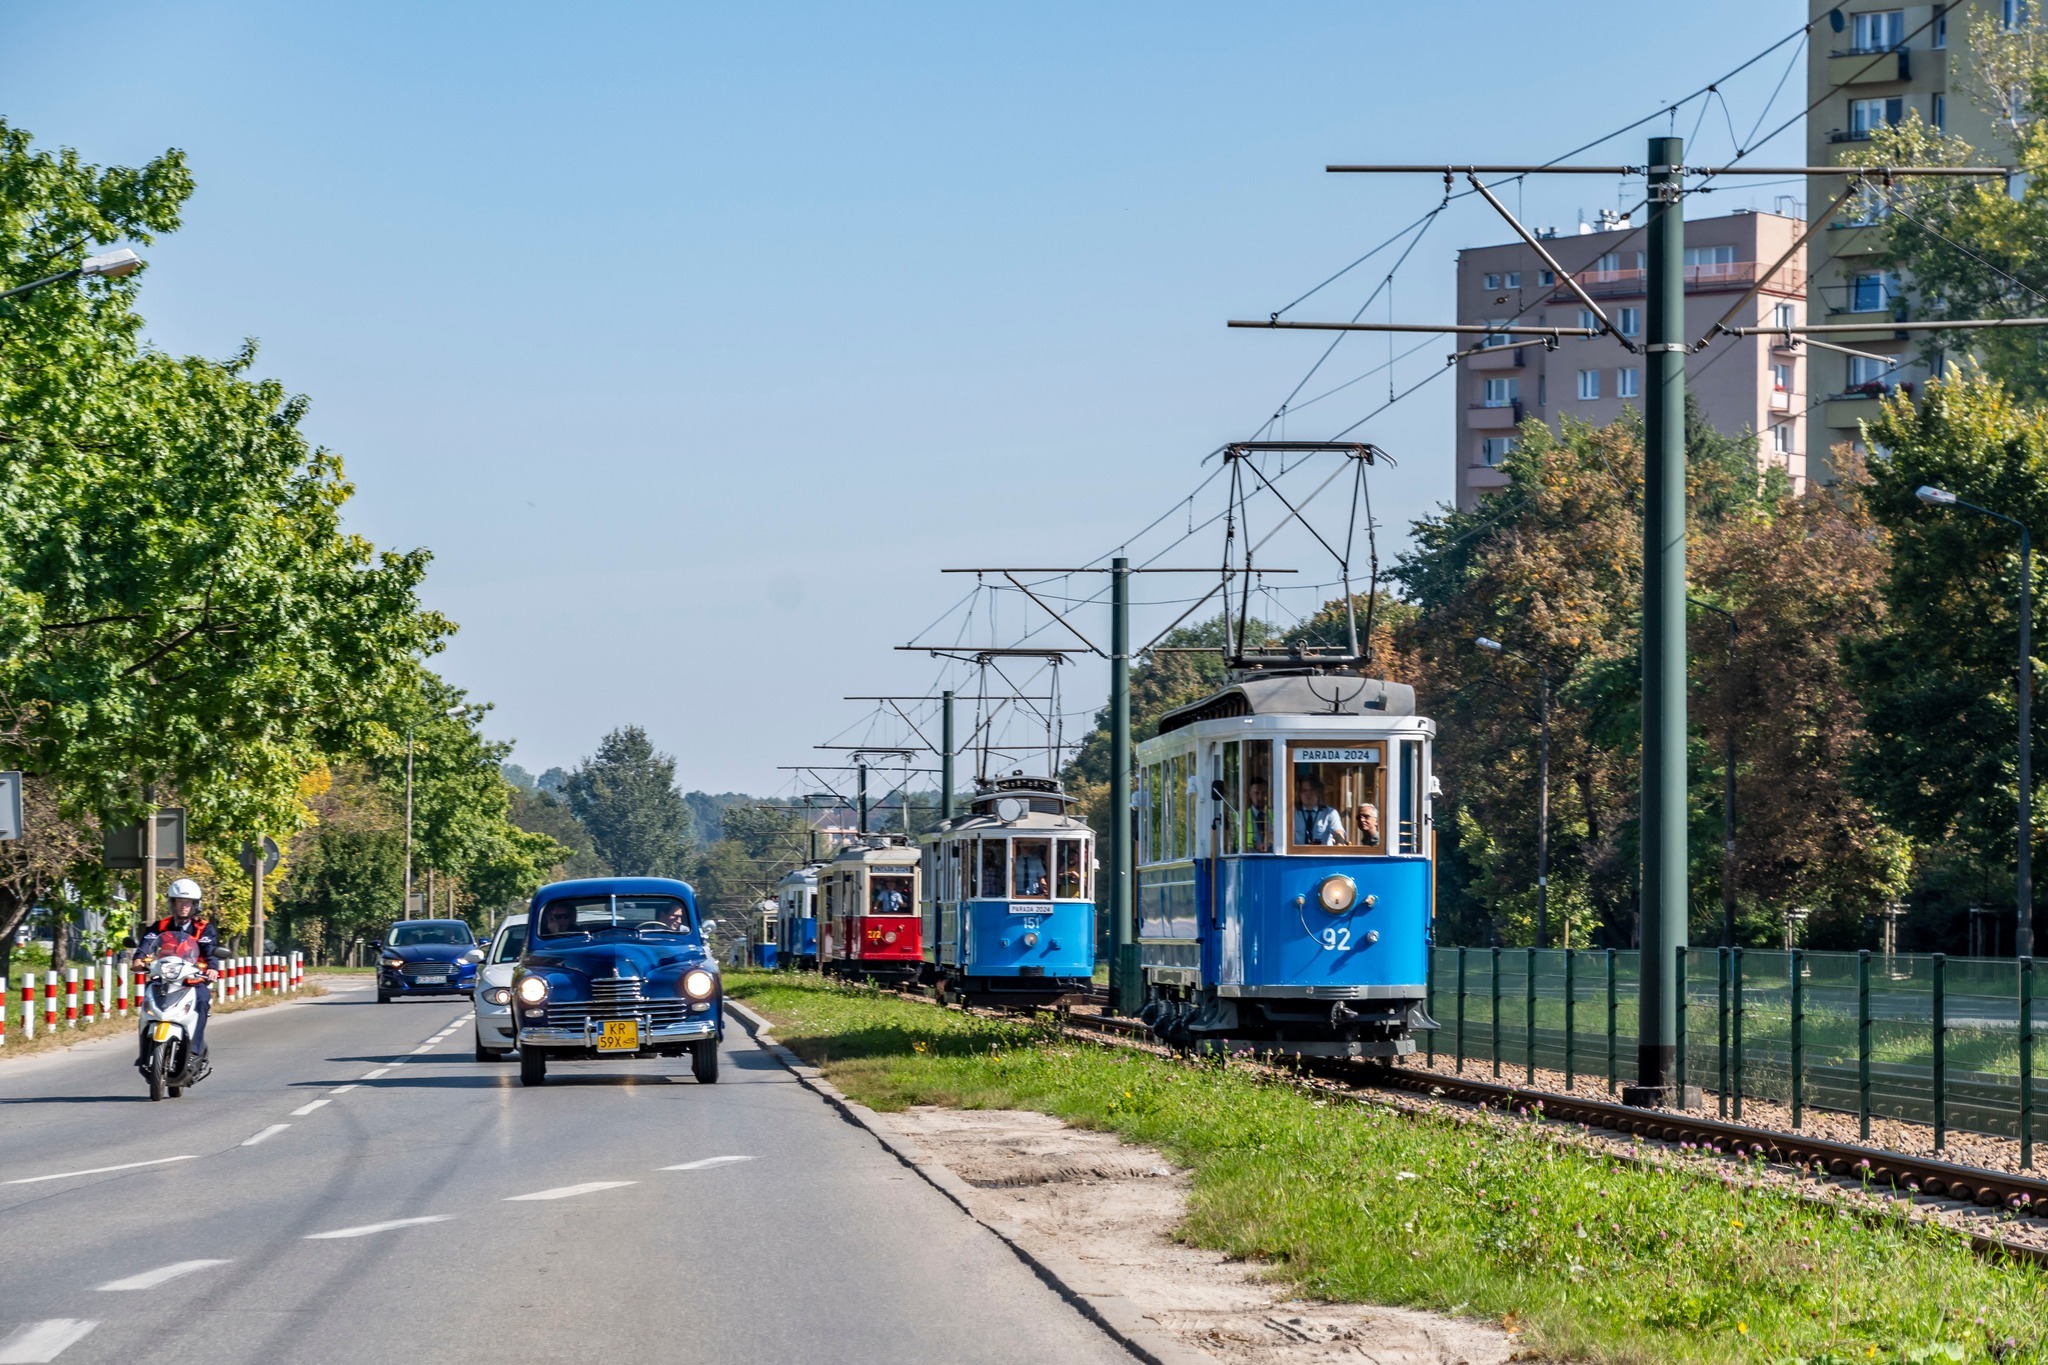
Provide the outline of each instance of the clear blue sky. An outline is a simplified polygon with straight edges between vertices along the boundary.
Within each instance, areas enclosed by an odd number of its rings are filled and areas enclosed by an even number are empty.
[[[199,184],[184,230],[152,248],[143,304],[156,345],[218,356],[257,336],[264,370],[312,397],[311,433],[344,456],[358,487],[351,526],[381,544],[435,551],[426,598],[463,625],[440,666],[496,709],[490,727],[531,770],[571,763],[616,723],[643,723],[695,787],[766,792],[864,711],[842,693],[924,692],[936,665],[891,650],[944,612],[966,586],[942,566],[1082,563],[1107,553],[1196,486],[1203,454],[1263,423],[1327,340],[1225,331],[1224,319],[1276,310],[1437,201],[1439,185],[1324,175],[1328,160],[1544,160],[1685,95],[1804,22],[1803,4],[1741,0],[1693,8],[1629,3],[989,5],[94,4],[17,0],[0,10],[0,115],[102,164],[184,148]],[[1386,554],[1450,489],[1451,389],[1437,382],[1359,430],[1400,458],[1373,485]],[[1394,282],[1394,316],[1447,319],[1454,250],[1505,236],[1481,204],[1447,212]],[[1731,83],[1698,124],[1701,155],[1723,158],[1763,112],[1790,47]],[[1615,205],[1619,185],[1579,180],[1531,187],[1521,207],[1540,224]],[[1386,400],[1384,373],[1289,419],[1290,436],[1328,436]],[[1301,307],[1294,317],[1350,316],[1386,269],[1383,255]],[[1386,359],[1384,340],[1344,346],[1302,398]],[[1082,665],[1067,679],[1070,710],[1099,705],[1103,670]],[[1787,186],[1719,195],[1695,212],[1769,205]],[[1636,162],[1658,122],[1588,155]],[[1403,388],[1442,366],[1434,340],[1395,372]],[[1802,108],[1804,69],[1795,65],[1766,127]],[[1329,576],[1298,536],[1266,559]],[[1213,563],[1221,537],[1205,532],[1169,561]],[[1766,155],[1801,160],[1796,123]],[[1026,620],[1016,599],[1000,605],[1003,633]],[[1179,609],[1142,612],[1141,641]],[[1085,607],[1076,623],[1106,633],[1105,610]]]

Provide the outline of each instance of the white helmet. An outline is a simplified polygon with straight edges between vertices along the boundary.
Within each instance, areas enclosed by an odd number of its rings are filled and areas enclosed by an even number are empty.
[[[191,878],[180,878],[173,881],[167,889],[167,897],[171,899],[188,899],[196,903],[203,899],[203,893],[198,883]]]

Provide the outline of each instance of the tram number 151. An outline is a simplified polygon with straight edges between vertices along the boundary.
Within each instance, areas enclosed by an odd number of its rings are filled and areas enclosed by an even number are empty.
[[[1320,938],[1323,949],[1337,951],[1348,950],[1351,945],[1351,931],[1345,927],[1338,926],[1326,928],[1321,931]]]

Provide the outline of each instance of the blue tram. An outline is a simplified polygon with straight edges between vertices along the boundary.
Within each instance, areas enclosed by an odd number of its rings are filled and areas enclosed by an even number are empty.
[[[1433,911],[1432,720],[1416,715],[1413,688],[1348,673],[1244,674],[1211,696],[1163,716],[1158,736],[1139,745],[1133,792],[1138,933],[1146,996],[1143,1019],[1162,1040],[1183,1048],[1388,1058],[1414,1052],[1416,1030],[1437,1027],[1423,1010]]]
[[[939,994],[969,1003],[1016,1006],[1076,1003],[1093,982],[1097,933],[1093,831],[1069,811],[1074,802],[1055,779],[1015,776],[987,782],[973,798],[969,813],[945,823],[923,839],[926,857],[925,938],[934,946],[928,971]]]
[[[777,897],[779,965],[788,968],[815,969],[817,962],[817,926],[818,864],[811,864],[787,873],[779,884]]]

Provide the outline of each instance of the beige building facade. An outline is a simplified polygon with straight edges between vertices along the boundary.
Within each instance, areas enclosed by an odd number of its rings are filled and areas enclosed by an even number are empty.
[[[1493,338],[1457,363],[1457,506],[1468,511],[1509,479],[1502,466],[1522,421],[1532,416],[1555,426],[1564,415],[1595,424],[1609,423],[1629,407],[1641,411],[1644,358],[1606,335],[1561,340],[1554,349]],[[1688,384],[1710,422],[1724,434],[1755,433],[1761,465],[1782,467],[1801,490],[1808,476],[1807,356],[1773,338],[1722,338],[1688,358]],[[1704,335],[1800,237],[1806,225],[1795,217],[1746,211],[1686,221],[1685,334],[1690,341]],[[1460,323],[1577,327],[1594,325],[1579,302],[1526,242],[1465,249],[1458,258],[1457,316]],[[1623,334],[1641,342],[1646,304],[1644,234],[1639,227],[1617,225],[1545,238],[1544,247],[1576,278]],[[1730,325],[1783,326],[1802,322],[1809,307],[1804,256],[1794,256]]]
[[[1839,165],[1868,143],[1874,130],[1917,114],[1923,122],[1967,141],[1995,165],[2005,153],[1992,121],[1963,87],[1969,25],[1984,16],[2008,28],[2038,25],[2043,0],[1963,0],[1945,5],[1837,4],[1808,0],[1813,26],[1809,43],[1807,165]],[[1815,444],[1813,473],[1825,480],[1828,453],[1836,444],[1862,444],[1859,421],[1876,418],[1879,397],[1899,387],[1915,393],[1927,376],[1915,341],[1884,323],[1907,316],[1909,282],[1883,272],[1874,258],[1881,244],[1882,203],[1875,199],[1845,206],[1811,244],[1807,309],[1813,324],[1871,323],[1870,329],[1829,335],[1822,339],[1864,354],[1852,355],[1809,347]],[[1817,215],[1845,191],[1847,177],[1817,176],[1809,179],[1807,211]],[[1839,32],[1830,15],[1840,10]]]

